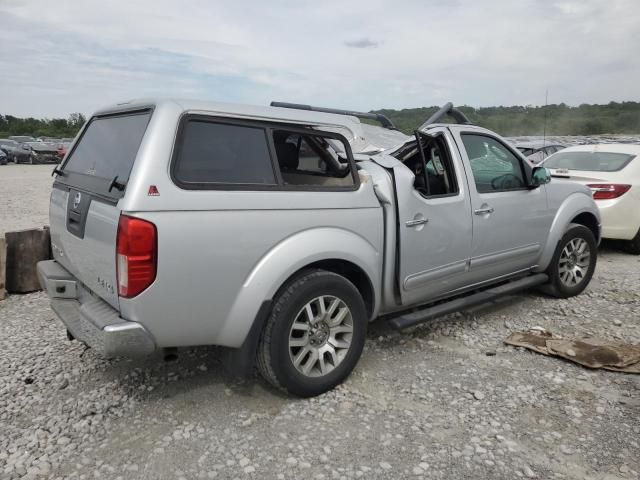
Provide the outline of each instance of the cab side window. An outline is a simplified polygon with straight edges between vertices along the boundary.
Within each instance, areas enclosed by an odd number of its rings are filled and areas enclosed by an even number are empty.
[[[462,139],[471,167],[478,193],[489,193],[499,191],[517,190],[527,188],[521,161],[506,147],[494,138],[483,135],[473,134],[461,134]]]
[[[276,185],[276,180],[270,155],[265,128],[242,125],[235,125],[195,119],[185,123],[178,147],[178,152],[174,170],[174,176],[184,188],[198,188],[203,185],[210,189],[215,185]]]
[[[273,139],[278,165],[284,186],[309,186],[319,188],[354,188],[355,180],[346,154],[347,148],[340,140],[315,134],[306,134],[281,130],[273,130]]]

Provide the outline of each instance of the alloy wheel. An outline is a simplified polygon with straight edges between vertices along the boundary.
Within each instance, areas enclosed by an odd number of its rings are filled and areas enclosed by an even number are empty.
[[[561,253],[559,260],[558,272],[560,280],[566,287],[573,287],[581,283],[584,279],[590,266],[591,258],[591,252],[588,244],[586,240],[582,238],[572,238],[564,247]]]
[[[317,377],[326,375],[335,369],[345,358],[351,346],[354,327],[353,318],[350,310],[344,301],[334,296],[325,295],[317,297],[306,303],[296,316],[290,331],[288,344],[290,359],[297,371],[308,377]]]

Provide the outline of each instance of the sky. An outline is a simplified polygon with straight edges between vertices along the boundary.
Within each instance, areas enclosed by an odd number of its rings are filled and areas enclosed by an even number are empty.
[[[137,98],[160,97],[190,98],[264,105],[274,100],[362,110],[440,105],[450,101],[459,106],[543,105],[547,88],[550,103],[582,104],[640,99],[640,0],[271,0],[267,1],[167,0],[0,0],[0,114],[41,117],[65,117],[73,111],[88,114],[106,105]]]

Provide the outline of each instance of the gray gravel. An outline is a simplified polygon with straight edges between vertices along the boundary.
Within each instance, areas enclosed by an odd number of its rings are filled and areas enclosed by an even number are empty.
[[[446,478],[631,479],[640,477],[640,377],[605,371],[590,371],[566,361],[507,346],[501,342],[511,332],[539,325],[566,336],[591,334],[640,343],[640,259],[604,246],[594,280],[586,293],[570,300],[555,300],[533,293],[508,297],[493,305],[442,318],[399,335],[380,322],[371,326],[362,360],[345,385],[317,398],[305,400],[286,398],[256,377],[240,384],[225,377],[221,364],[221,351],[215,348],[183,349],[177,362],[166,364],[157,356],[142,360],[104,360],[75,342],[68,342],[43,293],[9,297],[0,303],[0,478],[250,478]],[[36,166],[31,175],[48,175],[46,170]],[[33,219],[44,213],[33,211]]]
[[[4,236],[5,232],[10,231],[41,227],[48,224],[48,209],[50,188],[52,183],[51,173],[55,165],[30,165],[10,163],[0,167],[0,236]]]

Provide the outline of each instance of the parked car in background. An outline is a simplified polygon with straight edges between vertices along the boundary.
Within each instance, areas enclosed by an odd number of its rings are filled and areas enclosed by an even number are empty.
[[[0,165],[7,165],[8,161],[8,157],[6,153],[2,150],[0,150]]]
[[[564,298],[580,294],[590,281],[597,261],[600,215],[588,187],[567,182],[553,183],[546,169],[529,165],[504,138],[472,124],[449,103],[410,136],[399,133],[384,115],[279,103],[264,107],[193,101],[126,102],[100,111],[88,121],[55,177],[50,200],[50,225],[53,260],[38,263],[38,274],[54,310],[73,337],[94,347],[104,356],[143,355],[162,348],[198,345],[218,345],[232,348],[233,366],[252,367],[255,360],[262,375],[275,386],[301,397],[320,394],[342,382],[356,365],[364,345],[368,322],[381,316],[399,330],[525,288],[544,285],[549,293]],[[386,128],[362,123],[357,117],[377,120]],[[458,124],[438,123],[449,114]]]
[[[7,161],[14,161],[15,163],[14,157],[16,150],[18,150],[20,146],[16,141],[8,139],[0,139],[0,151],[4,152],[7,157]]]
[[[18,143],[35,142],[36,140],[34,137],[30,136],[9,136],[9,139],[18,142]]]
[[[598,144],[594,145],[582,145],[567,148],[549,157],[543,164],[550,170],[553,177],[578,182],[590,188],[601,213],[603,238],[623,240],[624,249],[633,254],[640,254],[640,160],[636,157],[640,156],[640,145],[624,144]]]
[[[28,163],[31,152],[30,147],[26,144],[22,143],[18,143],[17,141],[9,139],[0,139],[0,149],[4,151],[8,155],[8,161],[19,163]]]
[[[71,142],[63,141],[64,142],[59,142],[56,147],[57,151],[57,155],[60,161],[63,159],[71,145]]]
[[[543,141],[530,141],[526,142],[516,141],[514,143],[516,147],[527,159],[532,165],[537,165],[549,156],[567,147],[563,145],[555,144],[547,144]]]
[[[29,150],[29,156],[26,163],[34,164],[51,163],[59,163],[60,159],[58,156],[57,146],[54,144],[43,142],[36,142],[28,142],[22,145],[24,149],[25,145]]]

